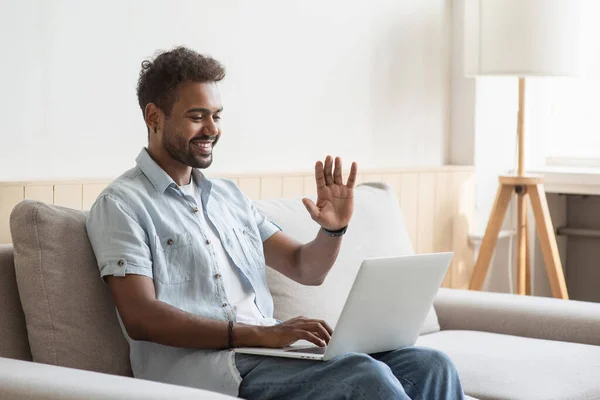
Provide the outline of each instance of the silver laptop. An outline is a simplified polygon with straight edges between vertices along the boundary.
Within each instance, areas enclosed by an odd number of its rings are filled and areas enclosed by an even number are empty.
[[[312,345],[294,345],[281,349],[257,348],[237,348],[234,352],[258,355],[318,360],[326,361],[348,352],[356,352],[368,354],[393,350],[414,345],[435,297],[453,257],[453,253],[435,253],[421,255],[367,259],[363,261],[345,304],[328,346],[323,348]]]

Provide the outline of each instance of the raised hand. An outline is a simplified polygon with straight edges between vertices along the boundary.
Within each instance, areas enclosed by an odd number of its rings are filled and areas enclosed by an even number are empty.
[[[324,164],[319,160],[315,165],[315,176],[317,188],[317,200],[316,205],[312,200],[305,198],[302,200],[313,220],[326,229],[331,230],[338,230],[348,225],[353,213],[354,206],[353,197],[353,189],[355,184],[357,172],[357,164],[353,161],[350,172],[346,185],[343,183],[342,174],[342,163],[339,157],[335,157],[335,169],[334,162],[331,156],[327,156]]]

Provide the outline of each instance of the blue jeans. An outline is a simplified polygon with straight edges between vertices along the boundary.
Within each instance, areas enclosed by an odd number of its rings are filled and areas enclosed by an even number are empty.
[[[433,349],[418,347],[409,347],[398,350],[370,355],[349,352],[327,362],[236,354],[236,364],[242,378],[239,393],[240,397],[246,399],[309,399],[313,400],[324,399],[380,399],[384,400],[399,399],[427,400],[448,399],[464,399],[463,391],[454,363],[443,353]]]

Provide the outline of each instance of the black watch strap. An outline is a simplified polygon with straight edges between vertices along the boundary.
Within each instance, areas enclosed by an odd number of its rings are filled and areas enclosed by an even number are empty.
[[[326,235],[333,237],[339,237],[345,234],[347,230],[348,226],[346,226],[342,228],[337,230],[329,230],[322,227],[321,229],[323,230]]]

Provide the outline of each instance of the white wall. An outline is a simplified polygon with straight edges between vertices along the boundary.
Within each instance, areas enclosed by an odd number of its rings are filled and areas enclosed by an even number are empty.
[[[476,83],[475,79],[465,77],[464,70],[464,6],[465,0],[453,0],[451,14],[451,46],[450,91],[451,95],[450,108],[450,144],[449,163],[460,165],[475,165],[475,106],[476,96],[475,91]]]
[[[0,181],[115,176],[131,166],[139,149],[145,145],[146,133],[134,91],[141,61],[158,50],[183,43],[224,62],[229,74],[221,86],[225,128],[224,135],[216,151],[213,171],[225,172],[311,169],[314,161],[330,153],[357,160],[362,168],[444,164],[448,161],[449,99],[449,38],[450,0],[296,1],[266,0],[242,1],[230,0],[208,1],[107,0],[100,2],[73,0],[0,0],[0,88]]]

